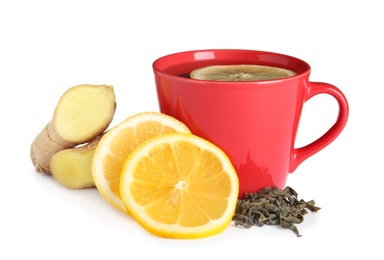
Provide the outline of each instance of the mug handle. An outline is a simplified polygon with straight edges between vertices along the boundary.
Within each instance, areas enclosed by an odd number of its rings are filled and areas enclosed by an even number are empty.
[[[336,87],[332,85],[327,83],[317,82],[308,82],[307,92],[305,102],[316,95],[321,94],[329,94],[337,100],[339,107],[339,112],[338,117],[334,125],[323,135],[319,138],[313,142],[303,147],[292,150],[289,171],[291,173],[305,160],[311,156],[318,152],[327,146],[334,141],[337,136],[341,133],[345,126],[347,121],[349,112],[349,108],[347,100],[343,93]]]

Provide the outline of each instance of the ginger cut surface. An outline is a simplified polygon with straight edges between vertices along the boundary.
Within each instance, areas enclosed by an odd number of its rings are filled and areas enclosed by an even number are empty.
[[[67,149],[60,151],[53,155],[50,161],[50,167],[51,173],[57,182],[63,186],[70,189],[80,189],[94,187],[95,183],[92,174],[92,161],[94,153],[100,137],[94,139],[86,145],[78,147],[72,148]]]
[[[59,101],[54,112],[53,121],[57,134],[67,141],[80,144],[90,141],[103,132],[109,125],[113,117],[115,109],[115,95],[112,86],[104,85],[97,86],[93,85],[80,85],[69,89],[64,94]]]

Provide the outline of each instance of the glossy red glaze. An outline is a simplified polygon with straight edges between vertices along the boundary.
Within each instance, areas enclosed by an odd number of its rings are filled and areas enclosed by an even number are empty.
[[[297,168],[302,162],[328,145],[341,133],[347,121],[349,110],[346,98],[338,88],[330,84],[309,82],[310,67],[306,62],[290,56],[274,53],[250,50],[241,50],[219,49],[190,51],[172,54],[159,58],[153,63],[160,111],[176,118],[185,123],[193,133],[210,141],[222,149],[229,157],[238,175],[240,183],[239,198],[243,198],[245,193],[256,192],[265,187],[277,186],[281,188],[285,186],[287,176]],[[294,149],[295,139],[303,106],[306,101],[317,94],[329,94],[337,100],[340,109],[336,123],[321,137],[310,144],[300,148]],[[192,70],[209,65],[223,65],[226,64],[257,64],[281,67],[295,71],[297,75],[285,79],[248,82],[227,82],[194,80],[186,77]]]

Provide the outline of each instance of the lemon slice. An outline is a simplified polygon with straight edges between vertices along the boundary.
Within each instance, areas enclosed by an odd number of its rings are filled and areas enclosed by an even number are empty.
[[[276,67],[265,66],[257,65],[216,65],[214,66],[209,66],[201,68],[195,70],[190,73],[190,78],[194,79],[203,80],[226,81],[250,81],[269,80],[283,78],[295,75],[296,73],[290,70],[285,69]]]
[[[200,238],[214,235],[220,233],[230,224],[237,204],[239,184],[237,175],[230,161],[223,151],[211,143],[192,134],[174,133],[154,137],[140,144],[128,157],[121,173],[120,191],[122,199],[131,216],[148,231],[160,237],[173,238]]]
[[[172,117],[158,112],[143,112],[129,117],[105,133],[96,147],[92,162],[92,175],[96,186],[101,195],[111,204],[122,211],[126,213],[126,209],[120,197],[119,187],[121,170],[129,153],[137,146],[144,141],[150,138],[167,133],[177,132],[190,133],[189,129],[183,123]]]

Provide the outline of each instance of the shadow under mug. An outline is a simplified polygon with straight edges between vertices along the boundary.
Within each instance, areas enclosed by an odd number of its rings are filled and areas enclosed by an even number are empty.
[[[327,146],[342,132],[348,119],[349,109],[347,100],[343,93],[336,87],[328,83],[310,82],[309,77],[311,69],[307,63],[297,58],[281,54],[254,50],[228,49],[211,49],[180,52],[161,57],[154,61],[153,66],[155,77],[158,101],[161,112],[172,116],[186,124],[193,134],[197,135],[211,142],[223,150],[231,161],[239,177],[239,199],[243,198],[246,193],[256,192],[263,188],[276,186],[282,189],[285,185],[288,174],[293,172],[302,162]],[[323,135],[306,146],[295,148],[295,140],[304,103],[317,94],[328,94],[335,98],[339,107],[339,111],[337,119],[333,126]],[[281,79],[245,82],[230,82],[197,80],[189,78],[189,73],[195,69],[211,65],[227,65],[229,64],[253,64],[279,67],[295,71],[297,75]]]

